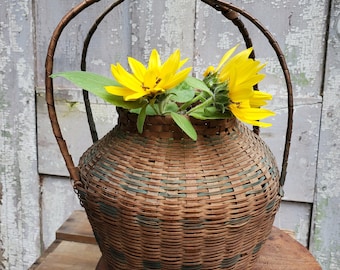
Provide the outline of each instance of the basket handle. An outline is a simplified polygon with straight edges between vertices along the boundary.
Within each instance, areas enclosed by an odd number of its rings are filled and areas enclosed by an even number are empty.
[[[247,12],[229,3],[223,1],[215,0],[200,0],[209,5],[218,11],[219,11],[228,19],[235,23],[234,24],[238,26],[245,39],[246,43],[249,35],[246,29],[242,26],[243,24],[239,18],[238,13],[247,19],[258,28],[267,39],[273,49],[276,53],[278,59],[283,72],[286,84],[287,92],[287,109],[288,107],[287,125],[285,139],[285,144],[284,148],[280,179],[280,195],[283,196],[283,190],[282,188],[285,182],[287,172],[289,152],[291,143],[292,132],[293,124],[293,92],[289,69],[288,68],[284,55],[280,47],[275,39],[271,33],[254,17]]]
[[[280,64],[283,71],[286,83],[288,98],[287,97],[288,107],[288,114],[287,125],[280,180],[281,188],[284,184],[287,172],[288,160],[292,131],[293,113],[293,101],[292,86],[289,71],[283,54],[278,44],[270,32],[255,18],[245,11],[229,3],[217,0],[200,0],[223,14],[228,19],[232,21],[237,26],[243,37],[247,47],[251,47],[252,43],[247,30],[240,19],[238,14],[240,14],[254,24],[263,34],[267,39],[276,53]],[[88,7],[93,4],[101,0],[85,0],[72,9],[65,15],[57,26],[52,35],[48,49],[45,65],[45,81],[46,101],[53,132],[65,162],[67,168],[70,174],[71,179],[73,179],[76,185],[80,183],[79,169],[75,166],[72,157],[69,153],[66,142],[63,138],[59,123],[58,122],[55,106],[53,90],[53,79],[49,77],[53,72],[53,67],[54,55],[58,41],[64,28],[81,12]],[[100,16],[91,29],[85,41],[82,58],[82,70],[86,70],[86,64],[85,59],[89,42],[98,25],[106,15],[110,11],[125,0],[120,0],[113,3],[110,8]],[[93,130],[96,134],[92,115],[86,90],[84,96],[89,124],[92,136],[96,140]],[[255,58],[254,53],[250,56]],[[282,189],[280,192],[283,195]],[[255,127],[255,133],[257,132]]]

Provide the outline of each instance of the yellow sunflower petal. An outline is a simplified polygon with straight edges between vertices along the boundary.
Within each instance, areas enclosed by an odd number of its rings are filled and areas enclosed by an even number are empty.
[[[257,108],[267,105],[267,102],[265,100],[261,99],[255,99],[251,98],[249,101],[250,107],[255,108]]]
[[[253,59],[248,58],[241,61],[237,64],[237,69],[239,73],[244,74],[250,76],[256,74],[258,74],[261,69],[265,66],[265,64],[261,65],[259,65],[259,62],[253,60]]]
[[[265,92],[258,90],[256,91],[254,91],[254,98],[260,98],[268,100],[272,100],[272,95],[266,92]]]
[[[243,61],[249,59],[250,54],[252,53],[253,49],[252,47],[248,48],[240,52],[233,57],[230,61],[231,63],[232,61],[237,63],[238,62]]]
[[[237,103],[238,103],[245,100],[249,100],[253,95],[253,89],[251,88],[238,88],[237,90],[231,91],[229,92],[229,96],[232,102]]]
[[[121,96],[125,98],[127,96],[136,93],[125,87],[115,86],[104,86],[105,90],[109,93],[117,96]]]
[[[142,82],[144,80],[145,72],[146,74],[146,69],[144,65],[142,63],[135,59],[131,57],[129,57],[128,60],[130,68],[134,75],[138,80]]]
[[[158,77],[158,70],[150,69],[149,68],[146,72],[144,80],[143,85],[145,91],[149,92],[157,85]]]
[[[134,101],[140,98],[145,96],[145,93],[143,92],[137,92],[139,93],[135,93],[125,96],[124,99],[126,101]]]
[[[116,66],[112,65],[111,66],[111,70],[113,75],[118,82],[122,85],[132,90],[136,91],[140,91],[141,87],[141,82],[134,76],[128,72],[118,63]]]
[[[165,88],[169,89],[173,88],[185,80],[191,71],[193,69],[190,67],[185,69],[175,74],[171,79],[164,87]]]
[[[230,109],[236,118],[237,118],[241,121],[246,123],[249,124],[261,127],[268,127],[272,126],[272,124],[258,121],[269,116],[275,115],[275,113],[271,112],[272,111],[262,109],[246,108],[241,109],[235,104],[230,104]]]
[[[161,75],[161,76],[167,74],[167,73],[174,74],[175,74],[179,67],[180,61],[180,52],[181,51],[177,50],[172,54],[170,56],[165,62],[162,66],[160,71]]]
[[[226,52],[220,61],[218,67],[217,65],[216,71],[219,71],[223,65],[227,62],[230,57],[235,51],[239,45],[237,45],[235,46]]]
[[[254,91],[254,95],[249,99],[249,102],[251,107],[259,107],[263,106],[267,104],[266,100],[270,100],[272,99],[272,95],[268,93],[260,91]]]
[[[237,104],[231,104],[230,107],[231,111],[234,113],[235,110],[239,116],[241,113],[243,116],[243,118],[245,118],[249,120],[260,120],[266,118],[270,116],[274,116],[275,114],[275,113],[269,110],[261,108],[239,108]]]
[[[161,62],[160,57],[156,49],[153,49],[150,55],[148,66],[148,69],[159,70],[161,66]]]
[[[260,81],[264,79],[265,75],[263,74],[257,74],[247,78],[242,76],[237,76],[239,77],[235,80],[237,87],[241,88],[245,88],[247,87],[251,88],[255,85],[259,83]]]
[[[187,62],[189,58],[184,58],[186,59],[181,60],[178,66],[178,70],[179,69]]]
[[[208,67],[203,74],[204,77],[206,77],[210,74],[215,72],[215,68],[212,66],[208,66]]]

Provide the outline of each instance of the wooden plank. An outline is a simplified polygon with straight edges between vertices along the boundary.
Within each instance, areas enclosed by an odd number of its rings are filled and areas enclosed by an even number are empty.
[[[340,87],[340,1],[329,1],[332,5],[330,11],[329,35],[325,71],[325,83],[323,91],[323,104],[321,122],[319,149],[319,157],[317,167],[317,180],[315,202],[315,207],[312,231],[311,244],[311,250],[325,269],[340,269],[340,187],[339,183],[340,177],[340,132],[340,101],[339,97]]]
[[[260,251],[259,257],[257,261],[253,270],[288,270],[322,270],[320,266],[308,250],[292,238],[292,237],[275,227],[273,227],[272,231],[268,239]]]
[[[189,0],[174,1],[172,0],[157,1],[151,0],[143,1],[131,1],[131,14],[132,56],[146,63],[153,48],[158,50],[162,58],[166,58],[176,49],[180,49],[184,59],[188,57],[191,59],[186,66],[191,65],[191,61],[194,49],[194,36],[195,14],[195,1]]]
[[[48,44],[54,29],[65,14],[80,1],[62,1],[52,2],[48,0],[43,0],[36,4],[36,37],[37,45],[36,49],[37,65],[41,68],[37,70],[37,103],[39,172],[43,174],[68,176],[67,170],[53,135],[46,108],[44,93],[44,66]],[[111,78],[110,64],[118,62],[126,63],[131,50],[130,43],[129,2],[125,1],[108,15],[98,27],[88,49],[87,64],[87,69]],[[68,144],[76,165],[80,156],[92,143],[88,126],[80,88],[76,90],[74,86],[66,80],[59,78],[54,80],[54,84],[57,112],[63,134]],[[73,20],[66,28],[61,36],[56,49],[53,72],[75,70],[80,70],[81,55],[85,38],[90,28],[98,17],[113,2],[109,0],[103,0],[86,9]],[[92,108],[99,136],[103,135],[114,126],[116,116],[114,106],[106,104],[100,100],[92,97],[91,102],[94,103]]]
[[[31,6],[33,2],[29,0],[15,1],[2,1],[0,3],[0,253],[0,269],[26,269],[40,254],[40,218],[39,197],[40,193],[39,176],[36,170],[37,162],[35,100],[35,55],[34,42],[35,38],[34,15]]]
[[[42,228],[43,241],[44,247],[48,247],[52,244],[56,237],[55,233],[68,217],[72,214],[74,210],[78,210],[83,209],[80,204],[77,196],[74,191],[72,184],[69,178],[63,177],[54,177],[46,175],[42,175],[41,178],[42,189],[41,202],[42,203],[41,216],[43,225]]]
[[[309,99],[309,104],[304,104],[308,101],[304,98],[296,99],[294,113],[299,117],[295,117],[293,123],[293,131],[291,145],[290,158],[288,164],[288,171],[284,188],[285,195],[283,200],[290,201],[294,201],[304,203],[313,203],[314,199],[314,195],[316,172],[316,163],[317,163],[319,127],[315,120],[320,118],[321,103],[321,99]],[[276,157],[277,163],[280,169],[282,162],[282,154],[284,142],[284,137],[286,126],[286,110],[281,107],[275,102],[273,110],[277,113],[273,119],[273,126],[267,129],[261,129],[260,135],[268,145]],[[295,212],[293,211],[289,213],[292,219],[296,219]],[[290,217],[286,215],[287,220]]]
[[[94,270],[101,256],[99,248],[95,245],[69,241],[57,241],[45,256],[36,262],[29,270],[90,270]]]
[[[89,222],[87,217],[84,211],[79,210],[72,213],[72,214],[64,223],[58,230],[56,233],[56,238],[59,240],[64,240],[78,242],[82,243],[97,244],[93,234],[92,229]]]
[[[312,204],[308,203],[292,202],[286,201],[282,201],[278,212],[275,217],[274,226],[282,229],[285,231],[289,231],[293,234],[295,239],[304,246],[307,247],[309,246],[309,236],[310,224],[312,209]]]
[[[73,158],[75,164],[77,164],[81,155],[92,143],[91,137],[86,117],[85,108],[81,95],[81,89],[65,90],[56,91],[56,107],[59,123],[62,128],[63,134],[68,144],[69,150]],[[38,138],[38,149],[39,173],[44,174],[62,176],[69,176],[68,172],[52,131],[50,120],[47,113],[47,108],[45,100],[45,94],[40,90],[36,98],[37,102]],[[92,104],[92,109],[99,139],[115,126],[117,113],[114,106],[105,104],[94,100]]]
[[[319,115],[322,107],[319,90],[322,83],[323,65],[324,37],[326,32],[327,0],[305,2],[283,1],[254,1],[236,0],[232,2],[248,10],[267,26],[277,38],[285,53],[291,70],[295,93],[299,98],[296,108],[296,115],[292,145],[292,153],[289,164],[285,199],[311,203],[313,198],[318,146]],[[127,55],[132,53],[134,57],[145,59],[151,48],[159,46],[162,56],[168,54],[173,46],[184,48],[185,56],[195,55],[195,74],[200,75],[207,64],[215,64],[226,49],[240,41],[239,35],[231,31],[232,24],[225,25],[220,16],[200,1],[181,1],[127,1],[101,26],[90,51],[88,66],[101,73],[110,75],[108,65],[113,61],[124,62]],[[336,161],[337,148],[331,145],[323,147],[322,154],[327,159],[319,158],[319,166],[320,174],[317,199],[321,201],[317,207],[316,217],[323,222],[317,223],[314,240],[314,248],[325,263],[338,266],[339,253],[333,251],[338,249],[339,237],[329,233],[333,227],[334,216],[338,216],[339,209],[330,208],[329,205],[339,205],[337,194],[332,187],[339,172],[333,171],[329,175],[328,164]],[[261,131],[278,159],[282,150],[283,125],[285,118],[283,93],[284,85],[279,68],[263,39],[251,28],[251,32],[258,55],[268,63],[266,69],[268,81],[261,84],[261,90],[268,90],[275,95],[274,107],[278,114],[274,120],[274,128]],[[37,89],[43,89],[44,61],[47,44],[52,31],[61,17],[74,4],[80,2],[36,0],[37,58]],[[62,126],[76,162],[82,152],[90,143],[84,112],[80,99],[73,99],[72,91],[56,90],[57,94],[65,95],[57,105],[65,122]],[[67,28],[68,34],[61,40],[56,61],[56,70],[78,69],[81,44],[89,25],[110,1],[103,0],[92,7]],[[50,132],[50,125],[45,111],[41,109],[46,107],[42,96],[38,94],[38,104],[39,166],[40,172],[53,175],[67,175],[65,168],[55,141]],[[324,131],[321,145],[334,142],[339,129],[335,119],[340,119],[332,108],[338,108],[336,94],[325,95],[327,102],[323,120],[332,119],[324,125]],[[106,106],[99,102],[95,113],[99,119],[99,125],[110,129],[113,125]],[[330,66],[327,83],[334,93],[338,92],[338,63]],[[301,217],[300,207],[295,212],[293,206],[291,211],[285,211],[281,218],[287,220],[288,228],[294,228]],[[303,215],[303,223],[298,230],[305,244],[308,237],[306,230],[311,227]],[[338,50],[338,33],[334,33],[331,43]],[[69,88],[70,84],[64,81],[59,81],[56,88]],[[334,17],[332,24],[335,32],[338,20]],[[50,219],[43,227],[52,228]],[[333,52],[328,61],[333,61],[333,55],[338,55]],[[326,246],[330,242],[334,243],[332,248]],[[196,14],[198,19],[192,28]],[[10,85],[10,89],[16,89],[15,85]],[[337,169],[336,162],[332,169]],[[49,234],[54,237],[54,232]],[[333,232],[339,235],[338,231]]]
[[[110,68],[110,64],[117,61],[125,63],[126,57],[130,51],[130,42],[129,1],[126,1],[110,12],[98,27],[88,49],[87,64],[87,69],[104,75],[111,76]],[[74,70],[80,70],[81,56],[83,48],[83,43],[89,30],[95,22],[98,17],[114,2],[110,0],[102,0],[97,2],[83,11],[71,21],[61,35],[56,51],[54,65],[54,72]],[[46,51],[53,31],[59,22],[65,14],[82,1],[78,0],[70,1],[61,0],[57,1],[41,0],[35,3],[36,19],[36,59],[38,67],[37,72],[37,86],[44,89],[44,76],[45,78],[44,66],[46,55]],[[65,80],[60,80],[57,85],[62,88],[73,86]]]

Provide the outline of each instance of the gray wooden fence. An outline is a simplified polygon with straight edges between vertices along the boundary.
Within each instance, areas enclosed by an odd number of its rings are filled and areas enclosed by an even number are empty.
[[[44,64],[48,43],[52,32],[64,14],[81,0],[56,0],[22,1],[1,0],[0,5],[0,146],[0,269],[26,269],[54,239],[55,231],[73,210],[80,208],[51,130],[44,99]],[[276,226],[294,232],[296,239],[309,248],[325,269],[340,269],[340,192],[339,183],[340,141],[339,137],[340,49],[340,0],[270,0],[236,0],[232,3],[245,9],[257,18],[273,33],[285,54],[292,76],[295,100],[294,129],[284,199],[275,222]],[[156,47],[165,58],[177,48],[181,49],[182,55],[191,59],[195,76],[200,76],[207,65],[216,65],[225,51],[238,43],[242,43],[242,38],[232,23],[199,0],[127,0],[110,13],[99,27],[90,45],[87,61],[88,70],[110,76],[110,63],[120,62],[126,66],[126,58],[130,55],[145,62],[151,50]],[[274,95],[270,108],[278,114],[271,119],[273,127],[261,130],[261,135],[270,146],[280,165],[284,139],[286,118],[286,91],[282,73],[274,53],[265,39],[256,28],[244,20],[253,40],[257,56],[261,60],[267,62],[265,70],[266,78],[260,85],[261,89]],[[56,104],[62,129],[76,163],[81,154],[91,143],[81,92],[65,80],[57,79],[55,83]],[[81,13],[65,30],[57,49],[54,71],[79,70],[83,40],[94,21],[113,1],[102,0]],[[116,120],[115,109],[92,96],[94,114],[100,137],[114,126]]]

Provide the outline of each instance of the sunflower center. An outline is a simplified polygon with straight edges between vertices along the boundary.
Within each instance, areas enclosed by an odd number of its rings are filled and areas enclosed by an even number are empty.
[[[145,92],[146,92],[151,88],[146,86],[145,87],[144,82],[141,87],[144,91]]]

